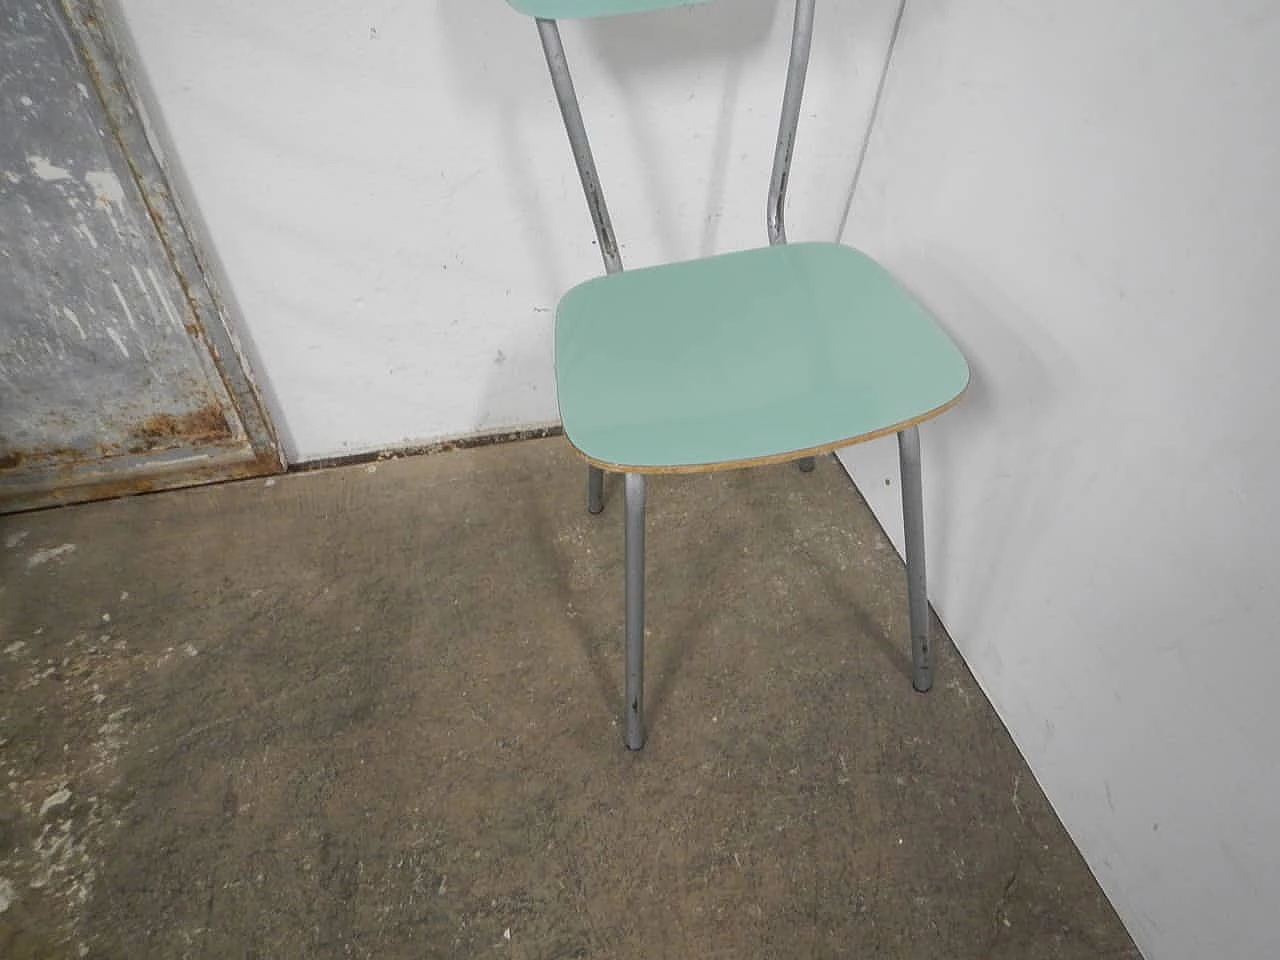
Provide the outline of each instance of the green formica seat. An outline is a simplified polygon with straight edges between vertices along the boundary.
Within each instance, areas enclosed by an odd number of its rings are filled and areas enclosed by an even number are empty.
[[[791,51],[767,204],[768,245],[695,260],[624,271],[556,20],[652,12],[711,0],[508,0],[511,6],[535,19],[606,271],[573,287],[560,299],[555,326],[556,385],[565,435],[589,464],[588,510],[602,511],[604,472],[625,476],[625,570],[626,745],[636,751],[644,745],[644,546],[646,475],[727,469],[794,460],[811,469],[813,455],[896,433],[901,469],[914,689],[925,692],[932,684],[918,424],[947,410],[961,398],[970,378],[965,358],[939,324],[885,269],[863,252],[837,243],[786,243],[785,198],[814,26],[816,0],[796,0]]]
[[[934,321],[885,270],[860,251],[837,244],[798,242],[603,276],[573,287],[559,303],[555,334],[556,378],[565,433],[591,463],[621,472],[677,472],[796,459],[898,431],[944,411],[958,399],[968,382],[968,366],[958,349]]]

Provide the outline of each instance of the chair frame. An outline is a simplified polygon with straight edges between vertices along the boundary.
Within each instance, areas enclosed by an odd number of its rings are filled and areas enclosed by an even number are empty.
[[[646,473],[651,471],[625,472],[625,743],[630,750],[640,750],[645,744],[644,707],[644,630]],[[919,692],[931,690],[933,679],[925,564],[921,458],[918,427],[914,424],[897,432],[904,520],[914,689]],[[555,92],[607,274],[615,274],[624,268],[556,19],[535,18]],[[796,0],[790,56],[767,200],[766,225],[770,245],[786,244],[785,204],[810,55],[816,0]],[[603,511],[604,471],[593,463],[588,466],[588,511],[594,515]],[[805,472],[813,470],[813,457],[804,454],[795,458]],[[708,471],[751,464],[711,464]]]

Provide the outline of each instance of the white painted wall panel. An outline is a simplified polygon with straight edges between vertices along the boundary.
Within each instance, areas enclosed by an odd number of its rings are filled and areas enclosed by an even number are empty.
[[[1280,195],[1274,185],[1280,162],[1280,11],[1267,2],[1086,2],[1057,6],[912,0],[846,239],[879,255],[941,316],[971,357],[975,382],[960,409],[923,429],[933,601],[1139,944],[1151,960],[1275,956],[1274,905],[1280,901],[1280,778],[1272,742],[1280,711],[1271,689],[1279,668],[1278,468],[1275,304],[1280,301]],[[893,443],[877,442],[844,457],[878,514],[901,542]]]
[[[236,312],[294,461],[555,421],[557,415],[552,377],[551,310],[565,288],[602,270],[533,25],[501,2],[370,0],[217,0],[118,0],[171,162],[220,262],[220,284]],[[791,3],[737,0],[621,21],[565,25],[565,38],[626,259],[632,266],[764,243],[764,202],[790,29]],[[834,240],[847,204],[852,172],[897,3],[824,4],[794,180],[793,234]]]

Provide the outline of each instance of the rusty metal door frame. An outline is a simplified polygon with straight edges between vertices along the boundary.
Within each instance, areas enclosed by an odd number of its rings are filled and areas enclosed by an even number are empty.
[[[129,61],[109,26],[118,13],[99,0],[56,0],[71,37],[105,111],[108,129],[102,132],[121,153],[188,307],[186,333],[207,351],[243,428],[243,435],[226,441],[226,429],[205,429],[205,424],[160,415],[147,424],[148,435],[136,450],[101,461],[63,462],[24,472],[18,482],[6,484],[0,511],[6,512],[224,480],[279,473],[286,469],[281,447],[254,377],[243,357],[229,319],[205,267],[207,262],[189,230],[160,160],[149,139],[150,128],[133,80],[121,66]],[[160,450],[166,438],[181,436],[187,443],[173,451]]]

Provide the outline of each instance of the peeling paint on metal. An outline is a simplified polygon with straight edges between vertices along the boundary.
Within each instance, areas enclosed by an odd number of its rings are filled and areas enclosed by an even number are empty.
[[[78,334],[82,340],[87,340],[88,336],[77,315],[69,306],[63,306],[61,309],[63,316],[75,327]]]
[[[127,359],[131,357],[127,347],[124,342],[117,329],[113,327],[107,327],[106,332],[107,336],[112,340],[121,353]]]
[[[33,156],[27,156],[27,163],[33,175],[44,182],[53,182],[72,179],[72,175],[67,168],[53,164],[47,157]]]
[[[111,286],[116,299],[119,304],[130,327],[134,331],[138,331],[138,325],[126,298],[117,283],[113,280]]]
[[[114,206],[120,208],[124,208],[124,189],[118,177],[109,170],[90,170],[85,174],[84,179],[86,183],[93,191],[97,199],[101,203]]]
[[[191,482],[281,469],[278,456],[252,392],[253,442],[232,400],[222,356],[210,347],[224,332],[209,333],[209,294],[104,36],[99,7],[85,0],[0,0],[0,129],[11,135],[0,138],[0,452],[0,512],[84,498],[89,489],[109,495],[180,485],[183,469]],[[264,434],[269,448],[256,449]]]

